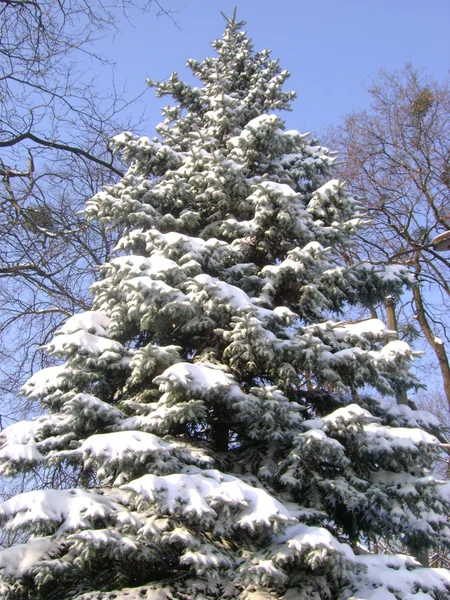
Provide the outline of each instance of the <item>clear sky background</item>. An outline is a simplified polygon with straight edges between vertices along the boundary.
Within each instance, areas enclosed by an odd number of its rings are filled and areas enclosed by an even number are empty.
[[[164,6],[180,10],[175,16],[179,29],[166,17],[156,17],[156,11],[143,16],[136,11],[120,23],[120,32],[112,39],[106,38],[96,47],[116,63],[116,87],[125,87],[128,96],[136,95],[145,88],[145,78],[166,79],[174,69],[189,79],[185,64],[187,58],[201,59],[212,53],[210,41],[221,36],[225,23],[219,11],[231,15],[236,5],[238,18],[247,21],[246,28],[257,49],[270,48],[274,58],[279,58],[281,66],[292,73],[289,88],[298,91],[293,112],[286,117],[288,128],[318,132],[332,124],[336,124],[349,111],[368,107],[368,99],[364,89],[381,69],[389,70],[402,68],[408,60],[418,67],[423,67],[433,77],[441,82],[450,72],[450,0],[219,0],[160,0]],[[159,107],[169,100],[154,101],[154,90],[148,90],[142,100],[149,126],[148,135],[152,136],[154,127],[159,121]],[[99,79],[102,87],[107,89],[111,84],[109,75]]]

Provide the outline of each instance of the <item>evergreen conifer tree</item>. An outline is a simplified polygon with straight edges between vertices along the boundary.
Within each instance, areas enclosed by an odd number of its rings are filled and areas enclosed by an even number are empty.
[[[413,556],[433,546],[449,546],[449,485],[433,475],[432,466],[440,447],[436,435],[438,424],[429,414],[363,395],[366,384],[390,396],[416,384],[407,368],[413,352],[379,321],[371,319],[351,324],[338,319],[350,306],[368,306],[390,293],[399,293],[410,276],[399,268],[339,264],[337,248],[351,244],[351,232],[360,224],[359,207],[336,179],[324,183],[333,161],[327,150],[295,131],[286,131],[278,111],[288,109],[294,93],[281,91],[288,76],[267,51],[255,52],[235,16],[228,20],[223,38],[213,44],[217,57],[187,63],[202,85],[194,88],[173,75],[167,82],[154,84],[159,96],[170,95],[176,103],[162,110],[165,118],[154,139],[124,133],[114,138],[114,146],[130,163],[129,171],[117,185],[106,187],[88,203],[87,215],[124,231],[113,258],[101,268],[102,280],[92,286],[94,310],[70,317],[46,348],[62,363],[36,373],[23,388],[27,398],[39,400],[46,413],[31,421],[14,424],[2,431],[1,469],[8,477],[24,471],[65,477],[59,488],[28,491],[0,504],[0,515],[5,527],[29,537],[23,542],[0,552],[1,596],[7,600],[132,600],[293,599],[428,600],[446,597],[450,577],[445,570],[423,568]],[[399,541],[410,549],[410,556],[371,553],[373,537]]]

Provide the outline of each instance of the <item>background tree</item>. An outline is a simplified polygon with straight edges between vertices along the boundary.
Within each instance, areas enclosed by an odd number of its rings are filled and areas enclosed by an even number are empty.
[[[266,51],[256,53],[235,17],[228,20],[223,38],[213,44],[217,57],[187,63],[200,82],[195,88],[176,76],[156,85],[157,93],[173,97],[154,139],[123,133],[113,139],[130,168],[116,185],[107,185],[87,203],[88,216],[123,233],[113,257],[101,267],[101,279],[92,286],[94,309],[70,317],[46,347],[62,364],[36,372],[23,389],[29,400],[40,400],[46,414],[6,427],[1,436],[0,462],[2,473],[55,473],[53,488],[23,493],[0,504],[0,517],[7,531],[34,537],[0,552],[1,594],[8,600],[216,599],[362,598],[435,599],[447,593],[450,577],[446,571],[423,569],[412,557],[372,554],[370,544],[371,534],[402,541],[417,554],[432,546],[448,547],[449,487],[429,470],[441,445],[433,434],[439,425],[431,415],[362,395],[366,383],[389,395],[416,384],[407,367],[412,354],[408,345],[395,339],[376,318],[350,325],[340,319],[350,305],[369,307],[390,292],[398,294],[409,277],[405,269],[343,264],[338,248],[351,247],[351,234],[359,224],[358,207],[337,179],[321,184],[332,162],[327,151],[296,131],[286,131],[278,111],[289,109],[294,93],[282,91],[288,75]]]
[[[331,128],[326,141],[340,152],[336,167],[338,176],[349,182],[351,192],[363,198],[371,225],[358,236],[359,242],[348,252],[347,259],[352,262],[368,258],[381,264],[402,263],[414,273],[418,283],[409,299],[399,304],[403,336],[418,334],[425,339],[439,366],[445,395],[450,407],[450,371],[446,346],[450,343],[449,319],[450,311],[450,254],[435,252],[429,243],[436,235],[450,229],[450,91],[448,81],[438,83],[408,64],[403,71],[388,73],[383,71],[368,91],[372,100],[371,110],[355,112],[346,117],[341,125]],[[411,316],[416,319],[417,326],[412,327]]]
[[[25,406],[15,398],[19,387],[40,363],[42,356],[37,350],[69,314],[89,307],[87,286],[98,273],[96,266],[106,260],[115,241],[103,226],[88,226],[79,213],[85,201],[102,186],[123,173],[123,165],[108,148],[109,138],[126,127],[139,127],[139,116],[131,124],[126,116],[128,101],[115,88],[103,93],[85,73],[90,63],[94,68],[108,67],[106,58],[95,54],[95,43],[99,36],[116,31],[116,19],[135,5],[132,1],[120,0],[87,3],[83,0],[24,0],[0,0],[0,236],[2,240],[0,254],[0,392],[3,421],[20,416]],[[141,10],[157,9],[158,13],[174,18],[158,1],[140,2]]]

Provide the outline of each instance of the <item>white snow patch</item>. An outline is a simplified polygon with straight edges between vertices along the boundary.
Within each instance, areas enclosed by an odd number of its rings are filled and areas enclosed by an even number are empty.
[[[140,460],[140,456],[159,452],[165,454],[171,450],[172,446],[157,436],[149,433],[138,431],[120,431],[116,432],[103,434],[96,434],[86,439],[80,447],[85,459],[92,458],[99,460],[116,461],[120,463],[134,456],[138,463]]]
[[[58,548],[58,545],[53,538],[35,538],[24,544],[19,544],[7,549],[0,551],[0,570],[8,577],[20,577],[41,560],[49,558]]]
[[[55,335],[64,334],[71,334],[81,330],[89,331],[91,333],[104,336],[107,336],[107,330],[110,324],[110,318],[100,311],[87,311],[83,313],[76,314],[69,318],[61,328],[57,331]]]
[[[252,530],[257,526],[262,525],[269,526],[275,523],[291,523],[296,521],[289,511],[277,500],[262,489],[253,487],[239,479],[222,473],[216,470],[201,470],[195,467],[189,467],[183,473],[164,476],[156,476],[149,474],[122,486],[123,489],[132,491],[140,495],[146,500],[157,503],[162,511],[174,514],[182,514],[189,517],[206,518],[216,519],[221,508],[225,506],[233,507],[239,511],[230,523],[230,527],[238,527]]]
[[[154,379],[155,384],[159,384],[160,388],[164,393],[174,387],[181,387],[187,389],[192,393],[206,395],[226,389],[228,397],[242,397],[244,394],[237,383],[232,376],[210,363],[197,363],[193,364],[184,362],[180,362],[173,365],[166,369],[161,375]]]
[[[411,357],[411,348],[407,343],[400,340],[393,340],[387,344],[378,352],[372,352],[373,355],[382,359],[386,361],[395,361],[397,357],[402,356]]]
[[[58,389],[62,384],[61,377],[66,371],[66,367],[63,365],[59,365],[43,369],[34,374],[24,385],[21,389],[22,393],[27,396],[34,395],[32,397],[43,396],[51,390]]]
[[[413,409],[406,405],[399,405],[386,398],[379,398],[377,401],[386,411],[396,418],[406,421],[406,426],[411,427],[418,427],[426,429],[429,428],[440,428],[441,424],[438,418],[434,415],[427,411]]]
[[[112,515],[117,515],[125,510],[124,507],[105,496],[95,492],[77,489],[70,490],[39,490],[22,493],[0,503],[0,518],[6,521],[5,529],[15,529],[38,524],[53,524],[59,527],[59,532],[90,528],[93,520],[105,518]]]
[[[172,300],[177,300],[182,302],[187,300],[187,296],[178,289],[170,286],[160,279],[152,279],[147,276],[140,276],[126,281],[125,284],[131,288],[143,292],[151,294],[165,294],[171,296]]]
[[[380,269],[376,269],[376,273],[382,280],[391,282],[392,281],[398,280],[402,281],[406,279],[409,283],[413,284],[416,280],[414,274],[407,269],[404,265],[393,264],[391,265],[385,265]]]
[[[361,337],[360,336],[372,335],[378,337],[389,331],[386,326],[380,319],[367,319],[356,323],[350,323],[343,325],[339,325],[333,328],[334,333],[338,339],[342,339],[348,335]]]
[[[9,443],[0,450],[0,459],[10,461],[13,463],[38,463],[44,460],[44,458],[38,450],[36,446],[35,442],[31,441],[25,444],[15,443]],[[1,471],[4,471],[3,467]]]
[[[310,206],[319,199],[317,198],[325,199],[332,195],[336,194],[339,191],[343,184],[339,179],[332,179],[323,185],[314,192],[313,197],[314,199],[310,202]]]
[[[298,197],[298,193],[293,190],[289,185],[271,181],[265,181],[261,183],[257,186],[269,192],[274,192],[279,195],[288,198]]]
[[[438,495],[447,503],[450,503],[450,482],[447,482],[438,486],[437,487],[437,491]]]
[[[119,422],[127,416],[120,410],[109,403],[89,394],[79,393],[74,395],[71,399],[65,402],[62,408],[62,412],[73,416],[74,413],[79,413],[90,418],[94,415],[102,416],[102,417],[111,421]]]
[[[196,256],[200,256],[204,250],[205,243],[206,243],[204,239],[189,236],[175,232],[170,232],[163,234],[158,232],[159,236],[158,237],[166,242],[170,246],[181,246],[187,252],[191,254],[193,258]]]
[[[354,562],[365,567],[365,571],[361,571],[353,577],[358,590],[353,597],[358,600],[386,600],[399,597],[414,600],[432,600],[435,596],[419,590],[430,589],[440,590],[446,597],[449,589],[445,586],[450,586],[450,572],[445,569],[417,568],[420,564],[411,557],[404,555],[389,555],[380,554],[376,555],[364,555],[356,556]],[[376,588],[377,595],[372,595]]]
[[[205,288],[213,295],[224,301],[228,301],[232,307],[238,310],[246,310],[250,308],[254,312],[262,319],[272,314],[272,311],[257,306],[245,291],[237,287],[205,274],[195,276],[194,281]]]
[[[116,257],[110,261],[110,264],[120,269],[127,270],[130,275],[139,276],[145,275],[150,277],[163,273],[172,272],[180,268],[179,267],[176,262],[161,255],[156,254],[148,258],[140,256],[132,255]]]
[[[439,440],[434,436],[420,429],[381,426],[377,423],[371,423],[363,426],[365,433],[370,440],[371,445],[381,452],[385,451],[392,452],[396,449],[403,449],[417,451],[420,444],[427,445],[436,446],[440,445]]]
[[[275,543],[281,544],[291,551],[300,554],[311,548],[322,547],[331,552],[341,554],[348,559],[352,560],[356,557],[350,547],[346,544],[341,543],[334,538],[329,531],[321,527],[314,527],[301,524],[289,527],[283,535],[278,536],[274,538]],[[281,553],[284,551],[281,548]]]
[[[281,120],[275,115],[263,114],[256,117],[248,122],[245,127],[251,129],[256,130],[260,128],[261,126],[278,124]]]
[[[354,403],[338,409],[328,415],[323,417],[322,420],[325,424],[330,423],[335,424],[338,420],[342,420],[345,423],[350,422],[354,422],[355,420],[362,419],[366,420],[368,419],[373,420],[375,419],[370,412],[365,409]]]
[[[1,433],[1,438],[7,445],[18,444],[26,444],[32,440],[34,441],[36,433],[40,430],[43,421],[47,421],[47,417],[39,417],[30,421],[21,421],[13,424],[5,428]]]
[[[124,348],[119,342],[90,333],[86,330],[82,329],[69,334],[56,334],[50,343],[44,346],[49,352],[59,354],[64,354],[71,350],[75,350],[82,353],[98,356],[106,352],[112,352],[124,354]]]

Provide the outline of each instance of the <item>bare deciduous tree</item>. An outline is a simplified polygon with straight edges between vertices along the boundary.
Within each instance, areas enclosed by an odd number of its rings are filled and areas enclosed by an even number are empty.
[[[69,315],[89,307],[88,285],[96,275],[96,265],[105,261],[114,243],[109,233],[97,225],[87,225],[80,213],[85,201],[103,185],[123,174],[122,163],[108,150],[108,139],[115,133],[139,125],[139,117],[130,125],[125,115],[128,103],[115,88],[103,93],[86,74],[86,64],[93,64],[93,70],[109,63],[95,52],[95,42],[100,36],[117,29],[119,19],[134,7],[146,11],[152,8],[174,20],[173,13],[156,0],[141,3],[130,0],[59,0],[0,0],[0,365],[0,391],[2,416],[12,418],[25,407],[15,400],[17,389],[43,359],[38,349],[49,337],[56,326]]]
[[[357,260],[370,256],[372,262],[406,264],[414,273],[418,282],[410,298],[399,307],[403,320],[403,334],[410,334],[416,332],[424,338],[433,352],[441,373],[447,402],[450,407],[450,370],[446,344],[450,343],[450,253],[437,253],[429,243],[436,235],[450,229],[450,91],[448,82],[438,83],[408,64],[403,71],[389,73],[383,72],[368,91],[372,99],[371,110],[349,114],[340,126],[331,128],[328,135],[328,144],[340,152],[336,167],[340,176],[348,181],[353,193],[364,199],[371,225],[362,234],[349,260]],[[411,318],[415,319],[418,327],[411,327]]]

